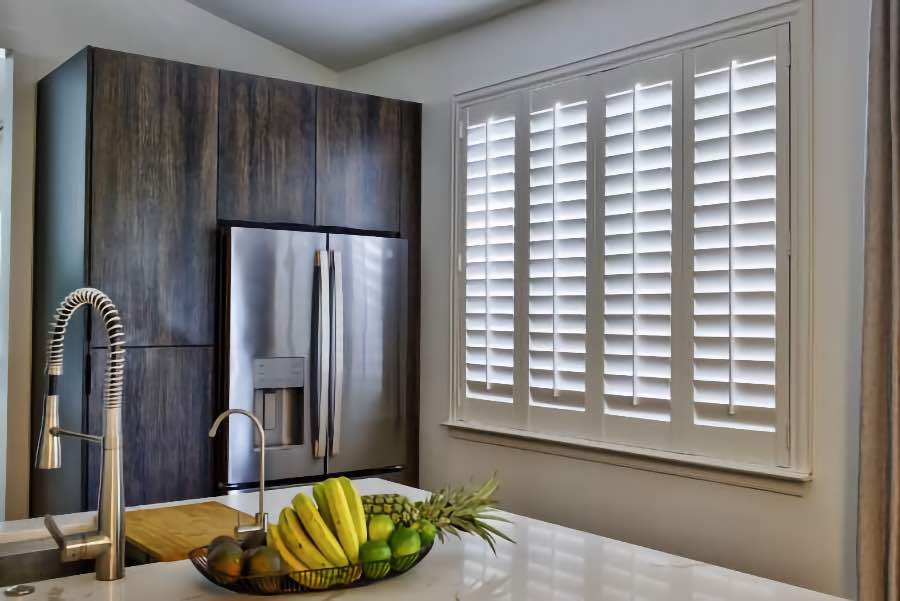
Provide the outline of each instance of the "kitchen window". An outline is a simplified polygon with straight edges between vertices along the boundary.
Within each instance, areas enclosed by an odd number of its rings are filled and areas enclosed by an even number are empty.
[[[739,35],[699,38],[669,53],[553,80],[552,73],[533,83],[457,103],[455,330],[456,386],[453,423],[609,446],[623,450],[774,473],[807,473],[805,404],[798,355],[804,347],[801,304],[804,251],[792,253],[792,225],[805,220],[798,185],[801,169],[791,167],[800,145],[792,97],[790,23],[779,23]]]

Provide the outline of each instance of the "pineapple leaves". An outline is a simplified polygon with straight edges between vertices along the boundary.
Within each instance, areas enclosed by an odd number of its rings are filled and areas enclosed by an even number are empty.
[[[462,486],[442,489],[435,493],[426,501],[415,503],[418,516],[432,522],[437,529],[439,538],[443,542],[445,533],[458,537],[463,533],[474,534],[484,540],[496,555],[496,537],[514,543],[511,538],[488,521],[510,523],[506,518],[491,512],[496,509],[497,501],[492,497],[498,487],[499,483],[495,476],[473,490],[469,490]]]

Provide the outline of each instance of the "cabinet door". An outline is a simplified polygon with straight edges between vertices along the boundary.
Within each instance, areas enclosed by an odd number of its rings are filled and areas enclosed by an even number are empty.
[[[316,221],[320,225],[395,232],[399,232],[400,206],[400,110],[398,101],[333,89],[319,88],[317,108],[317,188]]]
[[[90,283],[108,294],[122,312],[128,345],[143,346],[213,344],[214,233],[216,214],[216,167],[218,72],[212,69],[103,50],[94,50],[93,66],[90,233]],[[106,345],[105,336],[95,322],[91,345]]]
[[[213,491],[212,445],[207,433],[213,419],[212,378],[213,351],[211,347],[169,348],[130,348],[126,350],[123,401],[124,496],[128,506],[211,496]],[[88,398],[88,432],[102,434],[102,403],[104,371],[107,353],[105,349],[93,349],[90,354],[91,383]],[[100,448],[92,444],[88,453],[88,509],[96,508],[100,469]]]
[[[220,75],[218,195],[218,215],[220,219],[256,222],[294,224],[313,224],[315,208],[315,156],[316,106],[315,87],[305,84],[223,71]]]

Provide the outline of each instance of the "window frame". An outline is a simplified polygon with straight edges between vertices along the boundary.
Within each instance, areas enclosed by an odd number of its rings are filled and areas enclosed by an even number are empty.
[[[781,451],[774,466],[637,446],[634,440],[585,440],[582,446],[572,433],[555,434],[542,424],[553,419],[528,420],[528,362],[517,361],[523,348],[527,358],[528,327],[516,327],[517,359],[514,398],[514,417],[513,421],[471,419],[465,404],[465,342],[460,340],[460,283],[465,281],[459,249],[465,248],[464,197],[459,192],[465,165],[465,141],[452,135],[453,174],[451,180],[452,221],[451,228],[451,403],[448,425],[477,430],[481,424],[495,436],[505,429],[518,430],[514,436],[563,443],[598,450],[613,450],[650,458],[722,468],[793,480],[807,480],[811,475],[811,373],[809,357],[811,322],[812,205],[810,197],[811,75],[810,3],[799,0],[681,33],[655,41],[453,96],[451,110],[454,135],[463,130],[460,119],[469,107],[500,98],[520,104],[516,120],[517,140],[529,140],[530,97],[552,86],[581,86],[587,76],[599,79],[614,69],[652,60],[663,60],[667,54],[689,52],[701,46],[786,24],[791,36],[786,50],[790,72],[790,126],[779,130],[778,136],[789,136],[789,213],[789,274],[779,274],[790,279],[789,386],[781,388],[788,401],[783,406]],[[598,271],[596,244],[602,231],[602,219],[592,218],[602,179],[595,174],[588,184],[588,262],[587,293],[588,297],[586,379],[602,378],[602,351],[595,340],[603,315],[594,306],[602,301],[602,271]],[[528,151],[516,153],[516,321],[528,320],[528,245],[518,243],[528,239]],[[687,186],[673,183],[673,225],[676,211],[687,210]],[[685,123],[678,152],[688,152],[692,124]],[[685,88],[673,101],[673,108],[688,100],[686,79],[677,89]],[[593,94],[589,105],[589,122],[603,106]],[[690,369],[689,357],[673,364],[672,369]],[[673,297],[673,329],[678,321],[676,302]],[[597,140],[587,146],[589,155],[597,152]],[[584,404],[604,402],[589,395]],[[674,356],[676,339],[685,335],[672,332]],[[585,425],[590,429],[600,426],[593,420]],[[673,413],[678,405],[689,407],[687,402],[673,403]],[[688,180],[686,169],[675,169],[681,173]],[[603,163],[594,159],[595,171]],[[673,400],[682,393],[672,390]]]
[[[9,177],[0,178],[0,383],[0,414],[3,418],[0,422],[0,520],[4,519],[7,507],[6,468],[8,439],[7,412],[9,393],[8,385],[9,357],[9,330],[10,318],[9,314],[11,239],[11,228],[13,153],[14,83],[13,77],[14,61],[13,53],[10,49],[0,47],[0,128],[0,176],[5,175]]]

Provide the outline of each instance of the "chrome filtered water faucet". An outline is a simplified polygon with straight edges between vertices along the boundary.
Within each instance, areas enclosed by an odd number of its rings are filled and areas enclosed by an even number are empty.
[[[99,528],[93,532],[64,535],[51,515],[46,515],[43,522],[59,546],[62,562],[95,558],[96,579],[104,582],[124,578],[125,535],[124,524],[124,493],[122,475],[122,419],[121,410],[125,355],[124,342],[124,331],[118,311],[109,298],[101,291],[91,288],[81,288],[70,293],[57,309],[51,326],[47,355],[48,388],[35,466],[40,469],[58,469],[61,464],[60,436],[68,436],[100,444],[103,449],[97,522]],[[98,312],[105,326],[109,345],[103,397],[104,417],[103,435],[99,436],[70,431],[59,427],[59,402],[57,390],[58,377],[63,373],[63,349],[66,326],[74,312],[83,305],[88,305]]]
[[[265,430],[257,417],[248,411],[240,409],[230,409],[221,413],[215,420],[208,433],[210,438],[215,437],[219,427],[223,421],[231,415],[238,414],[248,417],[253,423],[258,433],[260,439],[259,462],[259,477],[260,481],[258,495],[258,511],[255,517],[255,524],[239,525],[234,530],[236,537],[241,538],[255,532],[266,533],[268,524],[268,517],[264,509],[265,477],[265,455],[266,451],[265,440]]]

